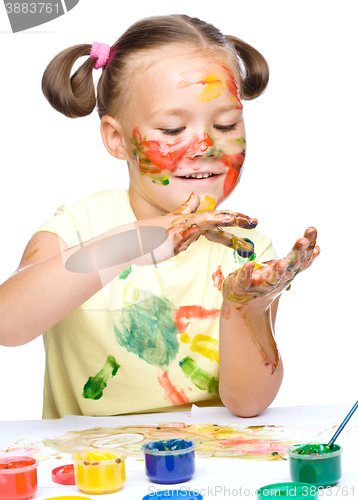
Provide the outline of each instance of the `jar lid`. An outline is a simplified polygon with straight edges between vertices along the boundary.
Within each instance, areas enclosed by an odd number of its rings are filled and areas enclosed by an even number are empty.
[[[285,482],[281,483],[277,483],[264,486],[260,487],[257,491],[257,499],[277,498],[281,498],[282,496],[286,496],[292,498],[318,499],[318,488],[314,485],[308,483],[300,482]]]
[[[66,465],[60,466],[52,470],[52,481],[59,484],[66,485],[75,485],[74,465],[72,464],[68,464],[70,465]]]

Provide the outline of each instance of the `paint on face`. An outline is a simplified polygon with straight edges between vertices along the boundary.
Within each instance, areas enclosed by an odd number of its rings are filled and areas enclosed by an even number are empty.
[[[228,169],[224,182],[223,193],[223,197],[220,201],[220,203],[225,200],[234,189],[239,182],[243,171],[243,164],[245,159],[246,141],[243,137],[236,139],[231,139],[227,141],[222,145],[215,145],[219,150],[219,159]]]
[[[133,137],[131,141],[135,147],[133,151],[134,159],[142,174],[150,177],[154,180],[158,180],[164,185],[170,182],[166,182],[170,174],[176,170],[178,162],[182,160],[185,156],[196,156],[199,152],[203,153],[213,145],[211,140],[207,133],[204,134],[204,138],[201,141],[198,133],[191,138],[180,138],[171,143],[164,141],[142,139],[141,135],[137,127],[133,131]]]
[[[119,280],[123,279],[124,281],[127,278],[132,271],[132,267],[130,265],[130,267],[123,271],[118,277]]]
[[[165,297],[157,296],[151,296],[137,303],[133,302],[132,307],[125,307],[119,310],[113,323],[114,327],[115,337],[120,346],[124,347],[129,352],[134,353],[149,364],[160,367],[165,369],[175,358],[179,350],[178,331],[175,321],[175,305]]]
[[[168,401],[173,405],[186,404],[190,402],[189,398],[185,393],[182,388],[175,387],[173,383],[170,381],[168,372],[158,368],[158,381],[161,387],[164,389],[165,393],[164,398]]]
[[[221,264],[220,266],[219,264],[217,269],[212,275],[213,282],[215,287],[216,287],[220,292],[222,288],[222,284],[225,278],[221,270]]]
[[[108,356],[107,360],[102,368],[94,377],[90,377],[84,386],[82,395],[84,398],[96,400],[100,399],[103,395],[103,390],[107,387],[107,383],[110,378],[115,376],[120,366],[116,361],[113,356]]]
[[[204,85],[204,89],[198,95],[196,100],[200,102],[214,99],[221,95],[222,91],[228,90],[230,99],[236,104],[238,109],[242,109],[242,105],[240,93],[235,77],[229,69],[220,63],[215,62],[215,65],[221,67],[221,69],[214,68],[216,69],[203,68],[199,70],[187,71],[180,73],[183,78],[177,86],[178,90],[194,84],[200,84]]]
[[[197,387],[201,390],[205,390],[214,395],[215,397],[219,394],[218,390],[218,386],[219,380],[210,373],[202,369],[198,365],[191,357],[187,356],[182,360],[179,363],[180,368],[182,369],[185,376]]]
[[[133,157],[141,173],[151,178],[153,182],[158,182],[163,185],[169,184],[169,177],[172,172],[178,172],[179,168],[178,163],[185,158],[194,158],[196,155],[204,153],[204,157],[213,159],[214,157],[228,168],[223,187],[223,195],[218,204],[228,197],[240,180],[243,170],[243,165],[245,158],[245,148],[246,142],[243,137],[231,139],[224,141],[213,139],[205,132],[204,138],[200,140],[200,135],[196,134],[190,138],[185,137],[177,139],[172,144],[166,141],[150,140],[143,140],[137,126],[133,131],[132,143],[134,144]],[[203,204],[211,206],[210,197],[204,197]]]
[[[183,306],[179,307],[176,311],[176,323],[178,331],[180,334],[186,331],[192,319],[197,319],[201,320],[208,319],[214,319],[220,315],[220,309],[206,309],[200,306],[196,305],[191,305],[189,306]]]

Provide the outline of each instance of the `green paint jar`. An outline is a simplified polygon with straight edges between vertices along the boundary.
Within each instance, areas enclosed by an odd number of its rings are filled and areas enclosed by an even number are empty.
[[[283,483],[277,483],[268,485],[262,487],[257,490],[257,499],[272,498],[282,498],[286,497],[291,498],[304,498],[313,500],[318,498],[318,491],[317,487],[312,485],[312,484],[300,482],[287,482]]]
[[[334,445],[332,451],[329,451],[306,454],[299,454],[297,450],[303,448],[303,444],[298,444],[291,446],[288,450],[290,473],[291,477],[293,481],[301,481],[322,487],[333,486],[339,481],[342,475],[341,464],[341,456],[343,449],[338,445]],[[320,445],[323,447],[327,447],[327,445]]]

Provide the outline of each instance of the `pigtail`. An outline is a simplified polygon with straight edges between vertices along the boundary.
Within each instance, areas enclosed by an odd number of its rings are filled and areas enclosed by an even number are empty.
[[[241,61],[244,68],[244,73],[242,70],[242,98],[246,100],[253,100],[263,93],[268,83],[269,77],[269,68],[267,62],[260,52],[248,44],[233,36],[226,36],[227,41],[233,46],[240,61]]]
[[[61,52],[50,62],[45,71],[42,80],[42,91],[49,102],[55,109],[68,117],[73,118],[82,117],[90,114],[96,106],[96,99],[92,73],[93,68],[96,62],[95,58],[88,58],[77,70],[71,78],[71,71],[74,64],[79,57],[90,55],[91,45],[86,44],[71,47]]]

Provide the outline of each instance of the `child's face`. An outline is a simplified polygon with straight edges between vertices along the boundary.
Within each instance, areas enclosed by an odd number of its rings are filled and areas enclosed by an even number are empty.
[[[130,187],[129,192],[132,207],[137,217],[144,212],[147,218],[172,211],[183,203],[195,190],[203,201],[203,208],[212,209],[228,197],[239,181],[245,154],[245,132],[242,106],[236,81],[232,73],[219,59],[214,57],[206,58],[175,55],[161,59],[140,74],[136,74],[131,89],[124,140],[129,160]],[[202,178],[186,178],[195,174]]]

